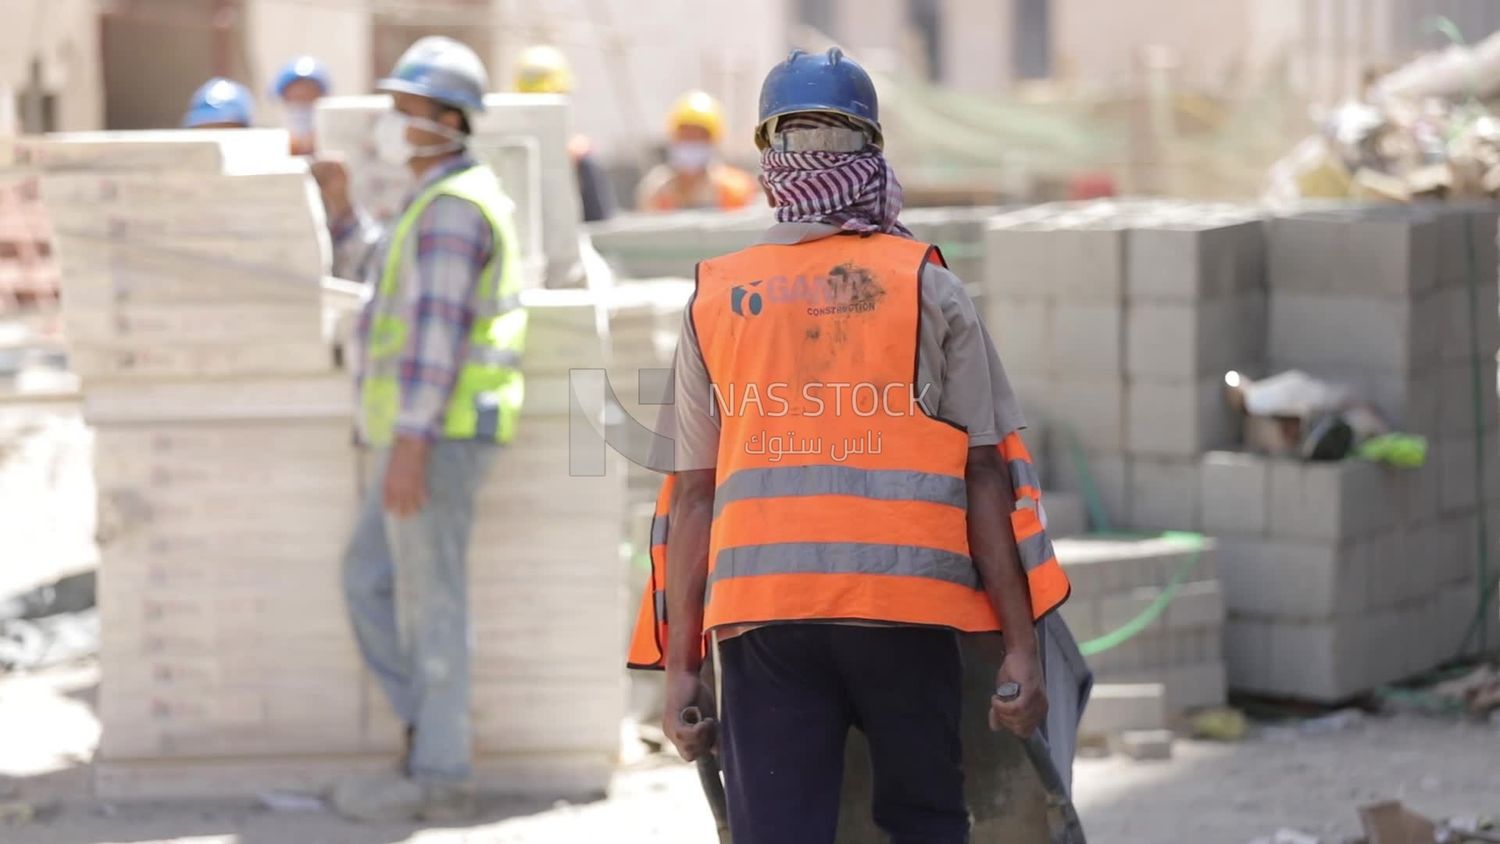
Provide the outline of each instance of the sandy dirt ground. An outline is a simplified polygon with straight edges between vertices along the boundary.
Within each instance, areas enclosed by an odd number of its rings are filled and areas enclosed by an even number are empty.
[[[620,844],[696,844],[713,841],[712,824],[691,769],[661,756],[649,756],[623,769],[608,799],[581,805],[488,801],[482,818],[465,827],[420,829],[408,825],[360,826],[347,823],[325,811],[275,811],[253,802],[110,804],[90,797],[88,762],[99,732],[91,708],[98,670],[89,664],[0,679],[0,777],[0,787],[38,811],[31,822],[0,826],[0,842],[7,844],[103,844],[107,842],[166,842],[200,844],[408,844],[616,842]],[[1254,737],[1234,745],[1179,741],[1170,762],[1135,762],[1116,757],[1078,761],[1076,795],[1092,844],[1243,844],[1282,828],[1297,829],[1337,843],[1357,834],[1357,806],[1393,797],[1430,816],[1500,814],[1500,726],[1456,723],[1401,716],[1369,719],[1332,733],[1312,734],[1292,728],[1260,729]]]

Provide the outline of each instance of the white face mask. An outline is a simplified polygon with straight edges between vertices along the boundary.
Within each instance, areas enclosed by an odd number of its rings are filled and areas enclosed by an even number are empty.
[[[389,110],[378,117],[374,131],[374,141],[377,155],[384,162],[395,165],[407,164],[412,158],[433,156],[461,149],[463,145],[463,134],[435,121]],[[411,143],[407,137],[407,126],[415,126],[451,139],[445,143],[418,146]]]
[[[284,119],[286,127],[291,135],[299,137],[309,137],[313,135],[315,130],[315,110],[313,106],[308,104],[286,104],[284,108]]]
[[[674,142],[668,149],[668,162],[672,168],[679,171],[692,172],[702,171],[706,169],[712,160],[714,150],[712,145],[706,142],[696,141]]]

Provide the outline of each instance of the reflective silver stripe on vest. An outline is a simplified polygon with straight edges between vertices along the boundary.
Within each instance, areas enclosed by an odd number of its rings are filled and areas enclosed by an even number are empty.
[[[1025,571],[1030,572],[1050,560],[1056,555],[1045,529],[1017,543],[1019,557]]]
[[[517,294],[512,294],[507,296],[502,297],[494,302],[493,308],[490,312],[492,316],[497,316],[505,314],[522,307],[521,295]]]
[[[515,369],[520,368],[522,361],[522,353],[513,349],[478,346],[471,346],[469,352],[469,361],[477,364]]]
[[[669,516],[665,515],[653,517],[651,528],[650,541],[652,546],[664,545],[667,540],[669,521]]]
[[[1039,491],[1041,486],[1034,464],[1026,460],[1010,460],[1009,467],[1013,486],[1017,488],[1028,486]]]
[[[820,495],[844,495],[881,500],[933,502],[963,509],[967,507],[966,486],[963,478],[910,470],[871,470],[840,466],[815,465],[809,466],[754,468],[737,471],[715,490],[715,518],[728,503],[752,499]]]
[[[667,614],[667,597],[665,589],[653,591],[653,601],[656,618],[657,623],[665,623]]]
[[[968,556],[945,550],[916,546],[845,542],[792,542],[725,548],[717,554],[709,585],[734,578],[778,574],[837,574],[888,575],[925,578],[953,583],[977,590],[980,584],[977,570]]]

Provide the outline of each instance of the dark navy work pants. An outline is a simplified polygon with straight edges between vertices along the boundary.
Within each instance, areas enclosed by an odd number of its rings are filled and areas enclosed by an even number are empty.
[[[953,632],[926,628],[793,623],[761,627],[722,642],[719,653],[722,676],[721,747],[734,844],[832,844],[836,833],[847,736],[851,727],[860,729],[868,740],[874,777],[873,818],[894,844],[963,844],[968,841],[969,820],[963,793],[960,728],[962,666],[957,638]]]

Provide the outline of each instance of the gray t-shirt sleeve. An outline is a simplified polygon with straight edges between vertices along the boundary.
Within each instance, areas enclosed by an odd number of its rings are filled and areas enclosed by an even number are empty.
[[[1007,434],[1025,428],[1025,420],[994,345],[980,319],[976,308],[957,276],[945,268],[931,263],[924,268],[921,280],[921,339],[918,357],[918,390],[928,411],[967,430],[972,448],[999,443]]]
[[[673,422],[659,429],[662,434],[675,437],[675,471],[688,471],[716,468],[721,423],[715,411],[711,381],[701,352],[691,316],[693,304],[691,297],[684,311],[683,322],[674,359]]]

